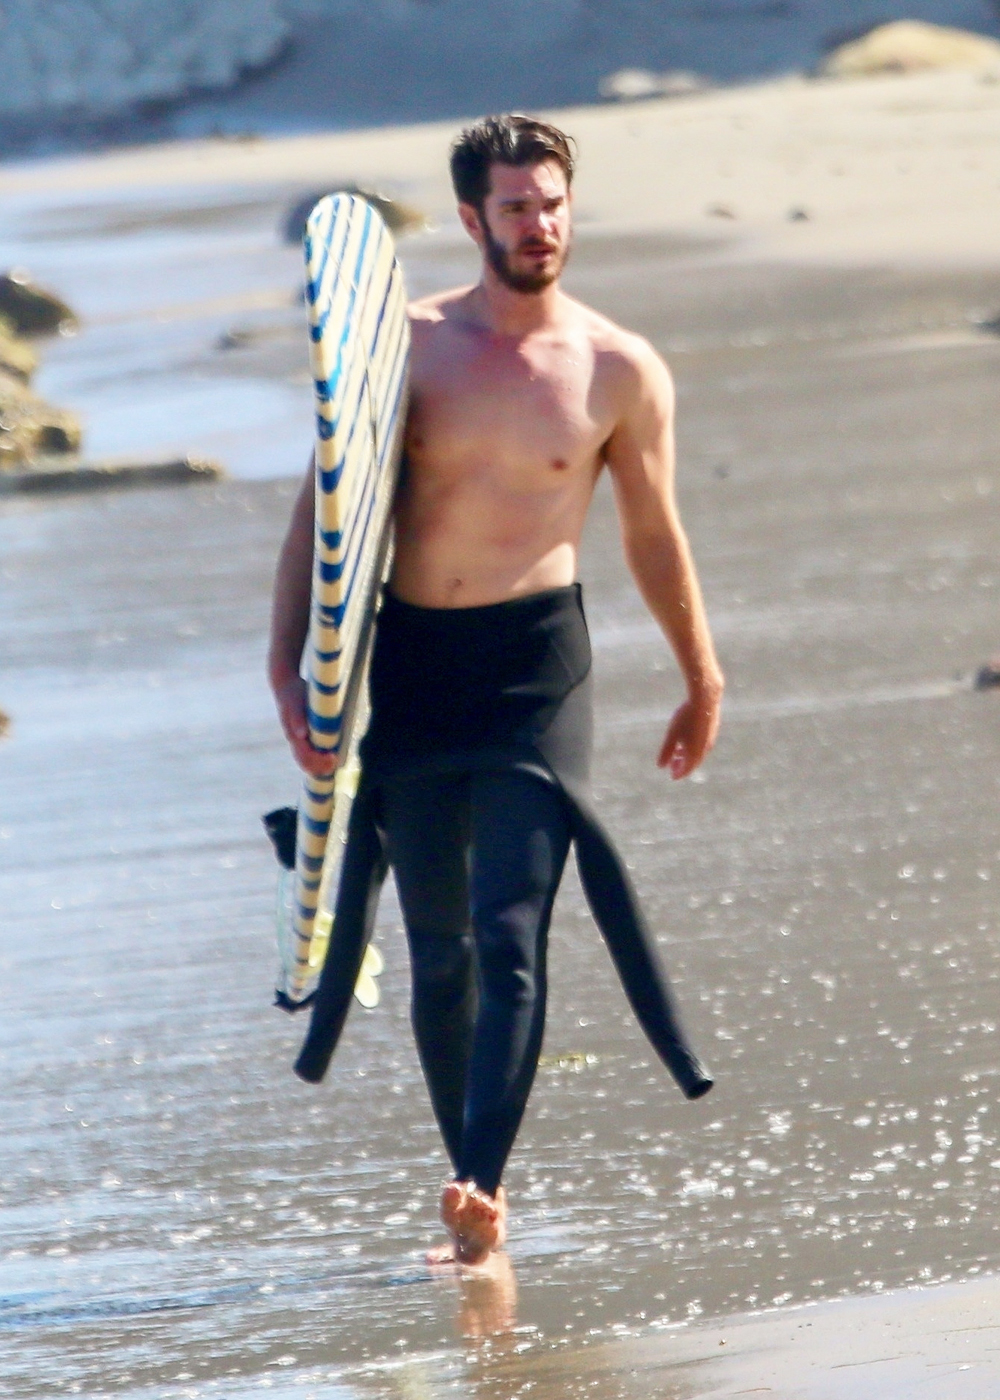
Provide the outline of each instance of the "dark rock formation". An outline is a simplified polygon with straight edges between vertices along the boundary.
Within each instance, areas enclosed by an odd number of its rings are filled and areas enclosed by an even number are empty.
[[[74,330],[78,324],[76,316],[64,301],[55,294],[36,285],[28,272],[22,269],[15,269],[0,275],[0,314],[16,335],[29,337],[49,335]]]
[[[24,383],[28,383],[37,365],[37,358],[31,345],[17,335],[13,325],[7,317],[0,315],[0,370],[19,379]]]
[[[911,20],[902,20],[878,26],[858,39],[834,49],[819,67],[819,75],[827,77],[858,77],[889,73],[903,73],[947,69],[1000,73],[1000,41],[959,29]]]
[[[974,689],[978,691],[1000,688],[1000,655],[993,657],[979,668],[973,682]]]
[[[426,217],[419,210],[381,194],[349,182],[335,185],[328,189],[308,193],[297,199],[287,212],[282,227],[282,234],[286,243],[297,244],[302,241],[308,217],[316,203],[327,194],[341,193],[357,195],[363,198],[375,208],[393,234],[399,236],[425,228],[427,223]]]
[[[83,434],[79,422],[71,412],[54,407],[39,396],[20,378],[0,369],[0,472],[23,466],[37,459],[79,451]]]
[[[0,473],[25,467],[40,459],[79,451],[82,435],[76,415],[50,404],[34,392],[29,383],[37,362],[35,351],[26,339],[74,329],[79,322],[70,308],[59,296],[34,284],[28,272],[17,270],[0,276]]]

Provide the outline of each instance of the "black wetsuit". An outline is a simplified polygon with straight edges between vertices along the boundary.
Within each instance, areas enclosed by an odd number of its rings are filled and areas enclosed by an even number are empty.
[[[535,1073],[544,1024],[547,930],[569,843],[574,841],[583,887],[634,1009],[647,1034],[689,1098],[707,1092],[713,1081],[690,1049],[678,1024],[666,980],[625,868],[593,812],[589,795],[592,719],[590,648],[579,584],[493,605],[459,609],[428,609],[404,603],[387,593],[379,616],[371,668],[371,722],[361,747],[363,778],[351,817],[331,944],[297,1071],[305,1080],[321,1079],[340,1033],[388,864],[394,868],[413,961],[413,1023],[431,1098],[456,1174],[494,1193],[521,1119]]]

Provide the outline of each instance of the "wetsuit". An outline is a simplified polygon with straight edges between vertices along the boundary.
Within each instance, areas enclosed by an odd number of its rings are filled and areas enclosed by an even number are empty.
[[[351,817],[329,952],[296,1073],[311,1082],[322,1078],[341,1030],[387,868],[394,867],[413,963],[413,1024],[433,1104],[458,1179],[472,1179],[493,1195],[520,1122],[536,1069],[544,1022],[546,942],[552,907],[570,843],[574,842],[584,891],[642,1027],[688,1097],[699,1097],[713,1082],[686,1042],[649,932],[623,864],[592,810],[589,787],[592,729],[591,656],[580,588],[577,584],[502,603],[464,609],[428,609],[404,603],[387,592],[378,620],[370,675],[371,720],[361,748],[363,778]]]

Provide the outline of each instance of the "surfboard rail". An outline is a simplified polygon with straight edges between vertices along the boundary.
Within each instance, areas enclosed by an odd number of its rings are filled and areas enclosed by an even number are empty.
[[[391,560],[391,511],[402,457],[408,386],[409,332],[404,284],[390,232],[377,211],[360,196],[339,193],[321,198],[307,220],[304,244],[311,369],[316,413],[314,559],[309,633],[304,656],[310,736],[314,746],[338,755],[338,771],[329,779],[306,776],[299,805],[294,886],[278,995],[283,1004],[304,1005],[321,972],[332,925],[332,906],[351,802],[358,783],[357,739],[365,722],[367,662],[381,588]]]

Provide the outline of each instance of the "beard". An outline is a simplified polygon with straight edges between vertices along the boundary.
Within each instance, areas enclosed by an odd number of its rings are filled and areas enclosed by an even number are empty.
[[[513,291],[525,294],[538,293],[554,283],[560,276],[569,256],[570,246],[568,241],[561,253],[557,253],[549,269],[524,272],[515,271],[511,264],[511,255],[493,235],[484,214],[480,213],[480,220],[484,235],[484,249],[488,264],[501,283]],[[540,245],[527,244],[527,248]]]

